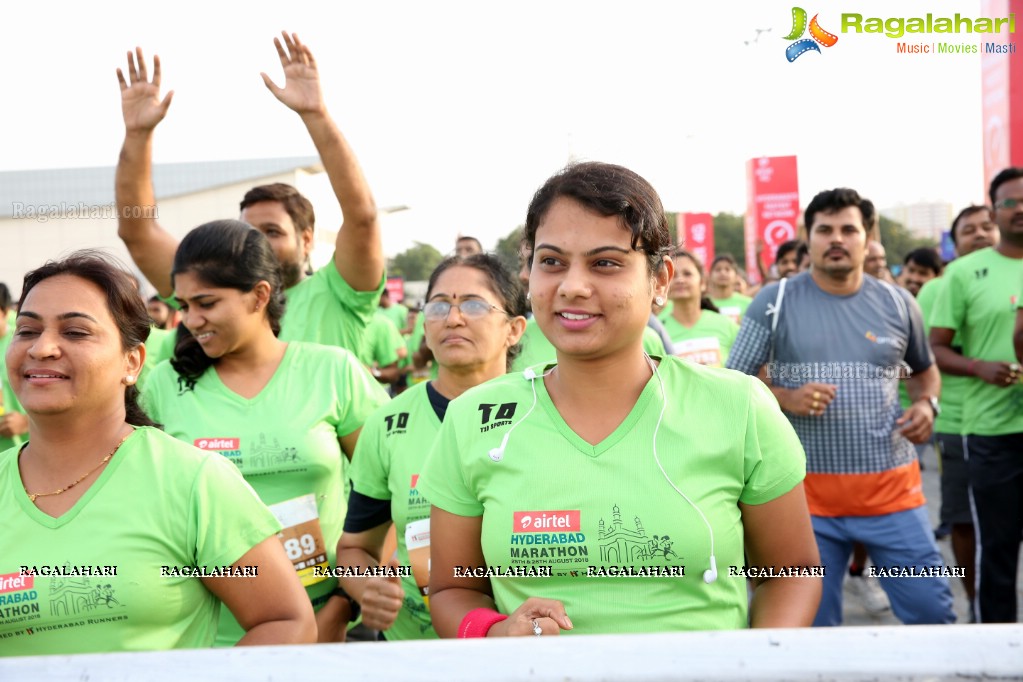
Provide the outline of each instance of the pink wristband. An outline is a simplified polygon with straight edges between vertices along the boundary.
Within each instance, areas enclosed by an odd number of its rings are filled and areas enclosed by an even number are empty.
[[[508,618],[508,616],[491,609],[483,608],[476,608],[466,614],[459,627],[457,637],[460,638],[479,638],[486,637],[489,630],[493,625]]]
[[[977,360],[972,358],[967,365],[967,372],[969,376],[976,376],[975,367]]]

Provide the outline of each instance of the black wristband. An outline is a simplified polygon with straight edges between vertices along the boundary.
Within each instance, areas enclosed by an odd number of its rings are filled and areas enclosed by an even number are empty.
[[[339,584],[332,593],[331,596],[337,596],[345,599],[349,602],[350,610],[349,623],[353,623],[359,619],[361,615],[361,605],[344,590]]]

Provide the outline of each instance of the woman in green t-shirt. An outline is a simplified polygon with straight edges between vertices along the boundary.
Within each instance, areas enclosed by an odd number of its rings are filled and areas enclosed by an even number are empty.
[[[668,297],[672,303],[671,314],[662,321],[674,347],[675,355],[706,366],[723,367],[737,335],[739,326],[719,313],[717,308],[704,293],[704,271],[702,263],[694,254],[684,250],[677,250],[673,260],[675,267],[674,277],[670,284]]]
[[[278,339],[285,302],[280,271],[267,237],[240,221],[224,220],[201,225],[187,234],[178,247],[172,269],[172,284],[183,315],[173,358],[152,371],[143,388],[146,407],[170,434],[234,464],[283,526],[279,537],[316,613],[319,642],[343,641],[349,620],[349,601],[335,591],[338,584],[332,570],[346,508],[348,468],[364,419],[389,397],[354,355],[343,348]],[[232,645],[242,634],[241,623],[223,613],[216,645]]]
[[[26,274],[22,305],[7,356],[8,377],[29,418],[29,443],[0,454],[0,513],[5,521],[0,543],[0,573],[8,608],[0,609],[0,655],[59,654],[206,647],[212,645],[222,601],[246,626],[242,644],[307,643],[316,638],[313,614],[276,535],[280,526],[232,467],[162,433],[137,403],[137,377],[145,358],[150,319],[129,275],[94,253],[80,252]]]
[[[390,558],[382,556],[385,538],[392,525],[396,530],[398,564],[415,570],[408,576],[340,577],[341,586],[361,604],[364,622],[391,640],[437,637],[431,624],[425,587],[428,579],[430,501],[417,490],[418,475],[450,402],[473,387],[505,374],[525,328],[526,300],[519,282],[490,254],[475,254],[464,259],[452,256],[436,267],[429,281],[424,309],[426,342],[438,367],[437,379],[413,386],[368,418],[353,462],[353,488],[338,552],[338,566],[376,567]]]
[[[530,370],[494,379],[453,400],[417,484],[431,504],[430,612],[440,637],[465,637],[636,632],[722,628],[810,626],[819,604],[822,570],[802,487],[806,462],[797,437],[768,389],[757,379],[668,357],[658,363],[643,353],[642,338],[653,302],[662,301],[673,275],[670,238],[661,201],[650,184],[629,169],[602,163],[580,163],[555,174],[534,196],[526,216],[525,239],[532,252],[529,286],[535,320],[557,351],[557,364],[540,375]],[[746,576],[753,577],[754,595],[747,614]]]

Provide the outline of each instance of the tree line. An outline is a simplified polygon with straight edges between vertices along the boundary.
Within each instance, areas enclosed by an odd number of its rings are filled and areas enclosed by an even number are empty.
[[[410,281],[424,281],[443,258],[443,254],[430,244],[416,241],[411,247],[391,258],[388,264],[388,275],[401,276]],[[939,247],[931,239],[915,237],[899,222],[880,216],[881,240],[886,249],[888,264],[900,264],[908,252],[920,247]],[[731,253],[742,267],[746,268],[744,239],[744,215],[721,212],[714,216],[715,253]],[[494,245],[492,252],[513,272],[518,270],[518,247],[521,240],[523,226],[516,227]],[[669,228],[676,244],[678,240],[676,213],[667,213]]]

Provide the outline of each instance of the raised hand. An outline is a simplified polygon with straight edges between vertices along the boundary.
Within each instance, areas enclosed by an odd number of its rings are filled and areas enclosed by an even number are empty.
[[[265,72],[260,74],[266,86],[276,98],[298,114],[321,113],[326,110],[320,87],[319,75],[314,57],[308,47],[302,43],[295,33],[282,32],[284,46],[277,37],[274,41],[285,75],[285,84],[283,88],[277,86]]]
[[[122,99],[122,110],[126,131],[151,131],[166,115],[174,93],[170,90],[161,102],[159,94],[161,78],[161,64],[158,56],[154,56],[153,65],[153,78],[149,80],[147,68],[141,48],[137,46],[135,52],[128,52],[128,83],[121,69],[117,68],[117,75],[120,86]]]

